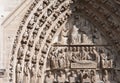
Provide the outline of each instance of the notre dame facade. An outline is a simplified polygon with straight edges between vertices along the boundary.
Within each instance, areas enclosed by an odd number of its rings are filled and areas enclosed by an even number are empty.
[[[2,43],[1,53],[3,53],[0,58],[4,57],[4,59],[0,59],[1,65],[0,73],[0,77],[1,83],[120,83],[120,0],[23,0],[23,2],[5,19],[1,25],[2,26],[1,31],[3,31],[2,36],[1,34],[3,45]]]

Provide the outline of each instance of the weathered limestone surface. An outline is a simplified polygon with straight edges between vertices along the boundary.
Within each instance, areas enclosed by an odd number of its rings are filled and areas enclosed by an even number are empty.
[[[119,6],[118,1],[114,0],[100,0],[96,1],[90,0],[80,0],[82,1],[76,0],[27,0],[19,7],[4,21],[2,25],[4,34],[3,33],[4,46],[3,50],[5,57],[5,64],[6,70],[4,80],[5,78],[5,83],[101,83],[99,82],[108,83],[118,83],[120,82],[119,78],[120,72],[119,73],[120,67],[120,62],[119,60],[120,56],[118,56],[120,53],[120,37],[119,39],[120,33],[120,16],[119,14],[120,10]]]
[[[16,10],[15,10],[4,20],[2,24],[1,23],[3,30],[2,28],[3,32],[3,46],[2,51],[3,55],[2,53],[3,58],[2,63],[3,61],[4,68],[6,68],[5,78],[1,78],[5,81],[0,82],[3,83],[9,83],[8,78],[9,72],[8,68],[9,70],[9,63],[10,59],[11,51],[15,36],[16,36],[16,33],[19,27],[20,23],[23,18],[25,14],[28,9],[29,6],[32,2],[32,0],[27,0],[29,1],[24,1],[24,2],[20,4],[21,5],[17,7]]]

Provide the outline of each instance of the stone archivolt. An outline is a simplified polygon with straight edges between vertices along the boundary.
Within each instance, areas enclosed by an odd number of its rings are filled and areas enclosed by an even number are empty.
[[[77,0],[35,0],[31,5],[20,24],[14,43],[12,51],[10,66],[10,82],[13,83],[54,83],[52,82],[63,83],[65,82],[70,83],[93,83],[102,82],[107,83],[112,82],[110,83],[115,83],[119,82],[118,75],[117,73],[119,69],[115,69],[120,65],[115,60],[116,56],[118,51],[118,54],[120,49],[119,46],[119,33],[116,37],[116,31],[120,33],[119,27],[120,25],[118,24],[120,20],[116,17],[120,17],[118,13],[119,9],[113,6],[117,3],[111,3],[111,1],[105,0],[100,0],[96,1],[90,0],[81,1]],[[115,78],[115,74],[117,77]],[[12,63],[15,62],[15,64]]]

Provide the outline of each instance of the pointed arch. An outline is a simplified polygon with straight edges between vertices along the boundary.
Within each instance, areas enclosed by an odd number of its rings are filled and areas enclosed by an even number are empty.
[[[86,18],[99,29],[100,32],[104,34],[105,37],[106,35],[107,40],[112,40],[108,43],[112,44],[116,44],[116,45],[115,46],[116,50],[119,51],[119,47],[118,42],[117,45],[116,42],[120,41],[119,40],[119,35],[120,34],[116,35],[116,31],[119,32],[118,30],[119,24],[115,24],[120,22],[119,17],[119,16],[117,13],[118,11],[113,10],[115,5],[115,3],[112,4],[111,1],[109,1],[103,2],[99,0],[97,1],[93,1],[87,0],[83,1],[75,0],[73,1],[69,0],[63,1],[65,0],[35,0],[31,5],[29,8],[29,9],[21,22],[21,23],[17,32],[17,35],[14,41],[14,43],[11,56],[11,60],[10,64],[11,70],[10,74],[11,74],[10,78],[10,82],[14,83],[18,82],[16,80],[16,73],[17,75],[16,68],[17,70],[16,66],[19,61],[21,61],[21,71],[19,74],[21,74],[21,78],[19,79],[23,79],[24,75],[24,69],[26,64],[29,63],[28,69],[33,66],[36,65],[35,67],[37,74],[39,70],[40,68],[40,72],[38,73],[42,74],[40,75],[39,76],[43,83],[44,81],[44,72],[49,51],[52,45],[54,37],[61,31],[63,26],[67,23],[68,19],[71,15],[72,13],[77,12],[81,14],[82,16]],[[34,76],[36,76],[35,81],[37,81],[37,75]],[[27,78],[30,80],[30,77]],[[112,18],[113,20],[110,19]],[[109,14],[110,12],[110,16]]]

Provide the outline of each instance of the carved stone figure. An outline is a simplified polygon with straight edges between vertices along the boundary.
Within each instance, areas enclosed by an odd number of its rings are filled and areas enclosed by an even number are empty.
[[[34,64],[31,69],[30,74],[30,83],[35,83],[36,81],[36,73],[37,75],[36,70],[36,65]]]
[[[96,51],[96,47],[94,47],[93,46],[92,51],[95,56],[94,55],[95,58],[95,60],[99,65],[100,61],[100,57],[99,52]]]
[[[34,15],[29,22],[29,24],[27,25],[33,26],[35,22],[34,19]],[[32,30],[32,27],[31,28]]]
[[[92,60],[92,57],[90,56],[89,49],[88,47],[83,47],[82,50],[84,57],[85,55],[85,60]]]
[[[19,49],[17,55],[18,60],[19,59],[23,59],[22,58],[24,55],[24,45],[22,45]]]
[[[46,41],[49,43],[51,42],[52,38],[53,38],[51,34],[50,34],[47,39]]]
[[[23,34],[23,38],[28,39],[29,35],[27,31]]]
[[[79,83],[83,83],[83,76],[82,71],[78,70],[77,71],[77,82]]]
[[[28,63],[27,61],[26,64],[25,64],[23,72],[24,72],[23,83],[29,83],[30,70]]]
[[[42,50],[42,52],[46,54],[48,49],[48,44],[45,44],[45,45]]]
[[[40,3],[40,5],[38,9],[40,11],[42,11],[43,7]]]
[[[41,32],[40,38],[44,39],[45,35],[46,35],[46,31],[42,31],[44,32]]]
[[[35,50],[39,51],[40,47],[41,46],[39,42],[37,42],[35,46]]]
[[[116,13],[117,11],[119,15],[119,10],[115,8],[114,10],[110,4],[111,4],[112,0],[99,0],[97,3],[93,0],[83,0],[83,2],[78,0],[33,0],[31,5],[27,12],[27,16],[26,14],[22,21],[22,22],[18,28],[19,28],[16,38],[14,42],[14,49],[15,47],[14,54],[13,53],[12,56],[10,65],[10,69],[9,69],[11,73],[9,74],[11,83],[14,83],[14,77],[16,78],[15,81],[17,83],[43,83],[43,79],[45,83],[100,83],[104,82],[105,83],[109,83],[110,77],[113,71],[117,71],[116,73],[117,79],[118,81],[120,76],[118,72],[120,72],[119,65],[119,56],[116,56],[117,53],[113,55],[108,51],[109,48],[112,53],[111,49],[117,51],[111,47],[107,46],[107,44],[111,44],[111,41],[113,41],[114,45],[115,43],[118,49],[120,45],[118,41],[116,39],[114,29],[116,29],[115,32],[119,27],[120,26],[115,24],[117,23],[112,22],[111,18],[116,18]],[[109,10],[114,12],[112,14],[108,11],[109,12],[105,12],[106,10],[105,6],[100,7],[102,6],[99,5],[103,5],[106,4]],[[115,56],[116,64],[114,69],[113,66],[113,60],[114,60],[112,56]],[[88,16],[84,19],[82,18],[80,13],[86,13],[84,14]],[[107,34],[110,38],[111,40],[110,42],[106,42],[110,39],[103,36]],[[97,12],[93,12],[94,9],[95,7],[99,12],[98,14],[94,14]],[[18,61],[16,67],[17,68],[14,68],[14,62]],[[96,79],[96,71],[98,76],[99,80],[98,82]],[[100,17],[105,17],[105,21],[109,21],[107,22],[101,21],[104,19]],[[101,29],[96,27],[94,27],[98,25],[98,27],[103,27],[103,29]],[[105,52],[100,50],[101,48],[105,49]],[[103,33],[97,30],[104,30]],[[93,9],[89,9],[90,5]],[[31,67],[29,67],[28,61],[29,62]],[[117,6],[114,2],[113,4],[117,7]],[[81,4],[84,2],[86,5]],[[79,12],[78,10],[84,10]],[[112,75],[114,78],[115,76]],[[111,9],[109,7],[110,5]],[[93,23],[95,24],[90,24]],[[21,45],[20,47],[18,46]],[[119,49],[118,50],[120,53]],[[14,69],[16,70],[15,72]]]
[[[77,75],[75,71],[71,71],[71,73],[68,78],[69,82],[72,83],[76,83],[77,81]]]
[[[40,83],[41,81],[42,71],[40,66],[37,73],[37,83]]]
[[[96,83],[96,78],[95,71],[91,70],[90,75],[91,73],[91,83]]]
[[[59,68],[64,68],[65,66],[65,62],[66,64],[65,59],[65,57],[63,53],[59,53],[58,64],[59,64]]]
[[[55,56],[51,56],[50,61],[50,65],[51,69],[54,69],[56,66],[55,60]]]
[[[51,71],[48,71],[46,76],[45,77],[45,83],[54,83],[54,76]]]
[[[28,46],[33,47],[34,42],[34,38],[32,38],[34,37],[30,38],[28,45]]]
[[[57,82],[60,83],[64,83],[66,79],[65,74],[63,71],[59,71],[59,75],[57,77]]]
[[[32,63],[35,64],[37,60],[37,55],[34,54],[32,57]]]
[[[104,70],[103,77],[103,81],[106,83],[110,83],[108,79],[108,71],[106,70]]]
[[[74,54],[76,53],[72,53],[71,60],[73,62],[79,62],[79,61],[76,55]]]
[[[48,0],[44,0],[43,3],[43,8],[44,8],[51,2]]]
[[[101,54],[100,54],[102,61],[102,67],[105,68],[107,67],[107,57],[103,50],[101,50]]]
[[[81,42],[81,37],[79,33],[78,32],[79,29],[74,25],[73,24],[73,28],[71,36],[72,38],[72,44],[80,44]]]
[[[29,61],[30,57],[30,53],[27,52],[25,56],[25,61]]]
[[[68,27],[63,27],[63,29],[60,35],[62,37],[59,39],[61,43],[65,44],[69,43],[68,42],[69,31]]]
[[[23,38],[22,39],[21,44],[24,45],[28,44],[27,43],[27,39]]]
[[[83,83],[86,82],[90,83],[91,82],[90,75],[90,71],[87,69],[86,68],[83,72]]]
[[[65,55],[65,60],[66,64],[65,64],[68,69],[70,66],[70,58],[69,53],[68,51]]]
[[[22,83],[22,79],[20,78],[22,78],[21,74],[22,70],[21,62],[19,60],[16,67],[16,83]]]
[[[34,29],[36,30],[33,31],[33,35],[35,35],[35,36],[34,39],[38,33],[39,30]]]
[[[113,60],[112,55],[109,54],[111,53],[107,53],[107,57],[108,63],[107,61],[108,65],[107,64],[108,68],[112,68],[113,66],[112,67],[113,63],[113,62],[112,58]]]
[[[29,61],[31,56],[34,54],[30,51],[32,51],[32,48],[29,48],[26,53],[25,57],[25,61]]]
[[[42,66],[44,63],[44,58],[42,57],[40,57],[39,64],[40,65]]]

